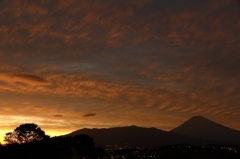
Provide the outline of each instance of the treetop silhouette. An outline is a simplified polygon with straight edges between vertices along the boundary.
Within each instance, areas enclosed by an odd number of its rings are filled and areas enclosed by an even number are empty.
[[[27,124],[23,124],[18,127],[12,132],[8,132],[5,137],[4,140],[7,144],[20,144],[29,143],[35,141],[39,141],[44,139],[49,138],[49,136],[44,134],[46,133],[37,125],[33,123],[25,123]]]

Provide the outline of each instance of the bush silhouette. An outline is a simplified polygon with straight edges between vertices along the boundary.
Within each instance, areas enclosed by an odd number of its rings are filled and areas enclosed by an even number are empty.
[[[27,124],[23,124],[18,127],[12,132],[8,132],[5,137],[4,140],[7,144],[20,144],[29,143],[35,141],[39,141],[44,139],[49,138],[49,136],[44,134],[46,133],[37,125],[33,123],[25,123]]]
[[[69,136],[64,136],[54,137],[50,138],[49,136],[45,135],[45,132],[39,127],[35,124],[24,124],[19,126],[12,132],[6,133],[5,139],[4,141],[8,144],[5,146],[0,146],[0,158],[8,158],[41,159],[71,159],[78,158],[76,159],[85,158],[94,159],[103,158],[104,154],[104,149],[100,148],[95,148],[94,140],[89,136],[84,134],[80,135],[77,135],[73,137]]]

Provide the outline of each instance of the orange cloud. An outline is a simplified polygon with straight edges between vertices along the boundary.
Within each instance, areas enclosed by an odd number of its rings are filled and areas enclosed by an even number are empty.
[[[212,1],[184,1],[180,2],[155,0],[149,1],[119,1],[103,0],[92,2],[82,0],[54,1],[27,0],[21,1],[8,0],[0,2],[5,6],[0,13],[1,26],[0,53],[0,97],[5,100],[0,105],[1,113],[5,115],[18,115],[27,116],[42,117],[41,121],[48,129],[58,125],[66,130],[69,125],[76,129],[85,126],[104,126],[125,125],[129,123],[163,126],[167,129],[179,121],[172,116],[177,116],[181,121],[193,115],[201,114],[213,117],[226,117],[231,115],[235,118],[240,114],[239,103],[240,87],[239,83],[240,77],[239,70],[240,66],[239,25],[239,4],[236,0]],[[83,112],[93,112],[97,113],[98,119],[79,116]],[[24,101],[31,99],[30,104],[20,105],[20,94]],[[168,121],[168,118],[173,121],[169,122],[170,126],[161,121]],[[31,72],[32,74],[21,74],[17,72]],[[63,118],[58,118],[52,114],[65,116]],[[13,72],[13,74],[3,74],[3,72]],[[169,116],[163,116],[166,114],[174,114]],[[8,106],[3,103],[10,102]],[[108,112],[108,118],[104,115]],[[88,124],[83,120],[88,120]],[[124,119],[120,116],[124,115]]]
[[[22,82],[27,84],[36,85],[49,85],[49,82],[46,80],[37,76],[29,74],[0,74],[0,80],[2,80],[6,82]]]

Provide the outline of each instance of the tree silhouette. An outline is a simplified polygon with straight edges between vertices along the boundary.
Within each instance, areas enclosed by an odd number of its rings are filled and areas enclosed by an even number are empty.
[[[44,134],[46,133],[37,125],[33,123],[26,123],[28,124],[23,124],[18,127],[12,132],[7,132],[4,141],[8,144],[13,144],[17,143],[18,144],[29,143],[35,141],[39,141],[44,139],[49,138],[49,136]]]

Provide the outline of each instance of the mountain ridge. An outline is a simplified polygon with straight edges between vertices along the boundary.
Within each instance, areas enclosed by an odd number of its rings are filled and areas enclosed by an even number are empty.
[[[240,135],[240,132],[234,129],[230,131],[230,128],[221,125],[212,121],[201,116],[196,116],[191,118],[179,126],[174,129],[170,131],[166,131],[152,127],[149,128],[136,126],[134,125],[122,127],[104,128],[91,128],[93,129],[86,128],[77,130],[65,136],[73,136],[81,134],[86,134],[94,138],[96,146],[106,147],[108,145],[117,145],[135,147],[154,147],[166,145],[181,144],[190,144],[194,145],[211,144],[240,144],[240,139],[236,141],[227,139],[222,137],[218,138],[212,137],[212,134],[216,136],[214,131],[210,130],[211,128],[221,128],[222,131],[232,132],[233,131]],[[203,137],[199,134],[195,135],[189,134],[181,130],[189,130],[187,131],[192,132],[196,125],[201,128],[207,126],[208,130],[205,132],[210,133],[210,137]],[[179,129],[179,127],[182,128],[182,125],[187,122],[183,128],[185,129]],[[185,128],[190,124],[190,127]]]
[[[202,116],[193,116],[193,117],[186,121],[182,124],[175,128],[169,131],[179,134],[182,134],[194,137],[205,139],[210,139],[214,140],[231,142],[235,143],[240,143],[240,131],[230,128],[208,119]]]

